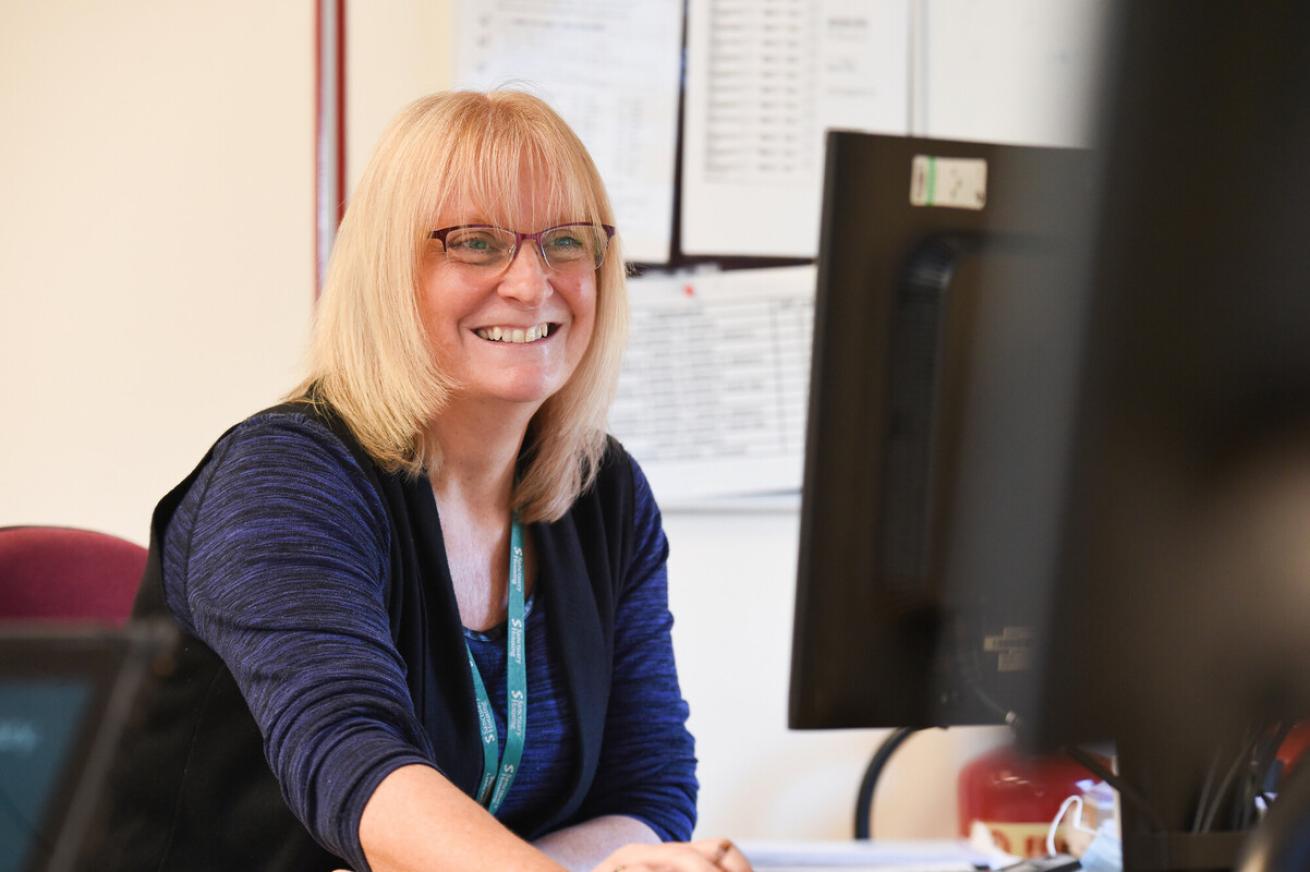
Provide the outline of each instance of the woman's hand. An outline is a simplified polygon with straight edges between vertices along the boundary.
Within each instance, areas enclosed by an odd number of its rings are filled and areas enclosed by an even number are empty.
[[[594,868],[593,872],[753,872],[750,863],[729,839],[705,839],[683,843],[649,844],[630,844],[614,852]]]

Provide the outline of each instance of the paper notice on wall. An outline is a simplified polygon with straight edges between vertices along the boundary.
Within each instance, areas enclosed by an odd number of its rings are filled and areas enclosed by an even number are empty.
[[[825,130],[839,128],[903,134],[909,129],[909,0],[690,0],[682,197],[682,248],[686,253],[813,257],[818,247]]]
[[[460,0],[456,10],[456,85],[483,90],[499,87],[523,89],[542,97],[568,122],[587,147],[608,188],[628,261],[662,263],[669,260],[681,47],[682,7],[680,0],[644,0],[635,3],[598,0]]]
[[[632,327],[616,401],[610,416],[611,429],[640,464],[662,506],[683,506],[720,498],[798,491],[801,485],[813,323],[815,272],[813,266],[702,274],[690,278],[646,277],[629,280]]]

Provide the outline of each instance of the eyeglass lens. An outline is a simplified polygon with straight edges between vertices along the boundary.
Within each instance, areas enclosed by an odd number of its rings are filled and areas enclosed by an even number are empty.
[[[594,269],[600,266],[604,258],[608,237],[602,228],[586,224],[572,224],[548,229],[540,237],[539,250],[548,266],[558,270],[585,268]],[[516,236],[512,231],[494,227],[453,228],[446,236],[445,247],[448,258],[457,262],[474,266],[495,267],[506,265],[515,253]]]

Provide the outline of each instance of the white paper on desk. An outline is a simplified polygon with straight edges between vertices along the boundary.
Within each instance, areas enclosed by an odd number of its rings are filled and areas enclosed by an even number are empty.
[[[586,145],[609,191],[628,261],[667,263],[670,248],[682,16],[681,0],[643,0],[631,3],[608,0],[460,0],[457,6],[456,80],[459,87],[482,89],[509,87],[527,90],[546,100],[570,125]]]
[[[792,870],[841,869],[851,872],[866,870],[870,872],[910,872],[921,869],[926,872],[971,871],[978,865],[989,866],[988,858],[970,848],[966,842],[946,840],[902,841],[751,841],[738,842],[739,847],[758,872],[788,872]]]
[[[815,270],[809,266],[702,274],[688,278],[645,277],[629,280],[632,326],[617,397],[610,414],[610,428],[642,466],[656,497],[666,507],[686,507],[712,498],[800,490],[812,337]]]
[[[909,0],[690,0],[681,220],[683,249],[686,253],[813,257],[817,249],[826,128],[841,128],[905,134],[909,126]]]

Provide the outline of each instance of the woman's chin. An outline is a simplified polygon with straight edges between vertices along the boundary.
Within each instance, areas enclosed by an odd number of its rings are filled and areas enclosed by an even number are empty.
[[[532,412],[558,391],[561,386],[552,380],[542,380],[524,379],[492,386],[488,385],[479,390],[472,390],[465,393],[465,398],[478,401],[482,404],[495,405],[503,405],[508,410],[515,408],[530,408]]]

